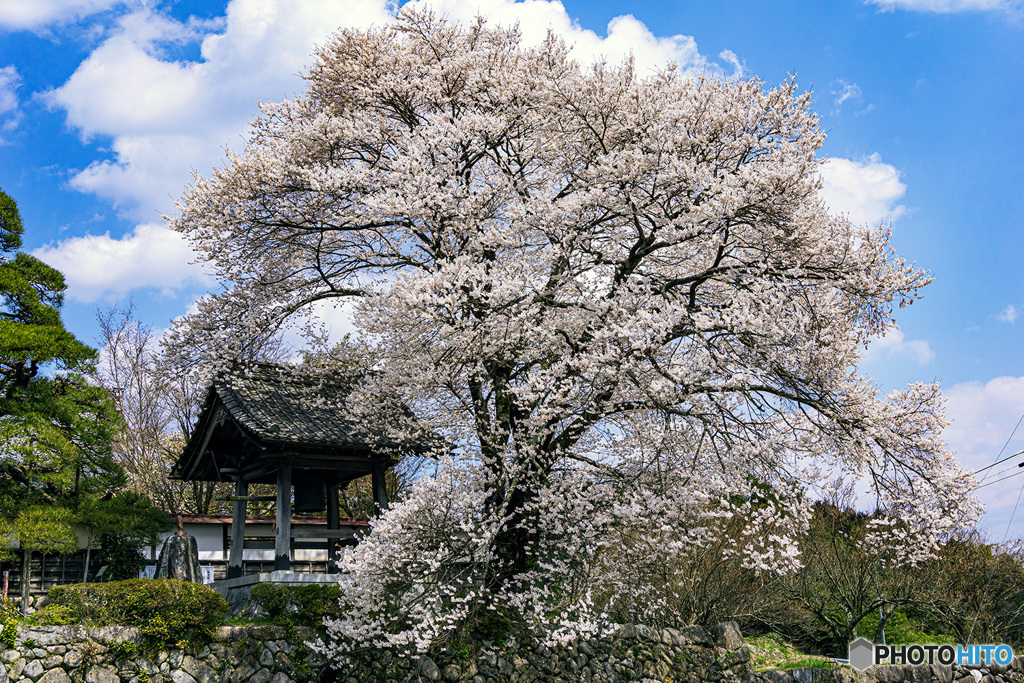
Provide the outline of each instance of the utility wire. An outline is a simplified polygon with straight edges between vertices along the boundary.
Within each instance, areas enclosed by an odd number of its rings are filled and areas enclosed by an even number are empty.
[[[1022,494],[1024,494],[1024,485],[1023,483],[1010,516],[1004,536],[1000,546],[1004,545],[1008,534],[1015,514],[1020,502]],[[987,596],[996,566],[995,558],[993,552],[993,561],[992,565],[983,595],[985,598]],[[971,627],[967,641],[969,644],[982,607],[980,603]]]
[[[1019,471],[1005,477],[1000,478],[975,487],[972,491],[987,487],[1014,477],[1024,473],[1024,469]]]
[[[1012,524],[1013,519],[1020,502],[1022,494],[1024,496],[1024,482],[1022,484],[1012,511],[1002,540],[1000,546],[1006,543],[1005,542]],[[991,583],[996,567],[995,557],[994,556],[992,565],[983,595],[987,599]],[[1024,413],[1022,413],[1021,417],[997,457],[997,463],[992,464],[998,464],[998,459],[1002,454],[1006,447],[1012,439],[1015,433],[1024,419]],[[978,609],[972,623],[972,624],[967,641],[969,644],[973,635],[973,631],[976,625],[982,606],[980,602]],[[1015,474],[990,483],[994,483],[1016,476]],[[978,488],[982,486],[988,484],[981,484]]]
[[[991,477],[998,477],[1019,468],[1019,464],[1013,463],[1008,467],[999,470],[988,476]]]
[[[1012,467],[1001,470],[991,475],[991,477],[1000,478],[1006,475],[1008,475],[1015,470],[1016,470],[1020,467],[1017,465],[1013,465]],[[990,482],[986,482],[986,484],[979,484],[979,487],[987,484]]]
[[[991,477],[999,477],[1022,467],[1024,467],[1024,465],[1017,463],[1015,463],[1007,467],[999,470],[988,476]]]
[[[1023,412],[1016,425],[997,456],[997,460],[985,469],[987,469],[1001,462],[1000,458],[1008,445],[1013,438],[1017,430],[1024,421],[1024,414]],[[988,475],[982,478],[981,483],[988,478]],[[978,470],[979,472],[984,470]],[[1008,458],[1013,456],[1008,456]]]
[[[1017,456],[1024,455],[1024,449],[1013,454],[995,462],[987,466],[974,471],[974,475],[987,470],[999,464],[1007,461]]]

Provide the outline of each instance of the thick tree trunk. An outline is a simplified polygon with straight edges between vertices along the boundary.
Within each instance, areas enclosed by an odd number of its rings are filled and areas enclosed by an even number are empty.
[[[510,492],[508,499],[501,504],[508,518],[505,524],[496,535],[492,547],[492,552],[485,578],[485,586],[491,593],[498,593],[503,589],[510,588],[514,591],[519,590],[515,584],[520,576],[535,567],[537,558],[538,535],[531,529],[533,521],[523,512],[534,496],[535,490],[521,483]]]

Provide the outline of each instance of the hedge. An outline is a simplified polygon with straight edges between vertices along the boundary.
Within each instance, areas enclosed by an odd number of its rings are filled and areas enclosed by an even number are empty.
[[[341,594],[339,584],[313,584],[294,586],[269,583],[261,583],[252,587],[249,596],[252,601],[266,617],[275,624],[287,627],[303,626],[321,629],[326,618],[337,618],[341,616],[340,598]]]
[[[33,621],[41,625],[81,624],[91,626],[104,626],[116,624],[137,627],[149,646],[155,647],[168,646],[182,647],[199,645],[210,640],[215,629],[222,624],[228,612],[228,606],[224,598],[208,586],[171,579],[132,579],[113,582],[56,586],[49,590],[45,607],[33,616]]]

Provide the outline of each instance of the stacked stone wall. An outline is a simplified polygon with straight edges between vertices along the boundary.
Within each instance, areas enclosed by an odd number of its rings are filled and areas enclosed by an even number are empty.
[[[305,644],[314,633],[300,629],[289,631],[272,626],[219,628],[211,644],[195,649],[170,648],[155,652],[147,651],[137,629],[125,627],[87,628],[76,626],[19,628],[13,649],[0,644],[0,683],[305,683],[313,680],[328,683],[717,683],[1024,683],[1024,660],[1017,656],[1009,666],[879,666],[860,673],[848,668],[751,672],[749,652],[735,623],[725,623],[708,632],[695,626],[679,629],[656,629],[627,625],[611,635],[553,648],[507,642],[500,651],[483,651],[477,656],[451,660],[427,657],[402,657],[386,651],[375,652],[341,670],[334,670]]]
[[[197,648],[169,648],[157,651],[147,650],[137,628],[116,626],[89,629],[79,626],[19,628],[14,646],[0,653],[0,683],[296,683],[320,679],[325,661],[304,647],[303,641],[311,639],[312,633],[299,630],[288,633],[277,627],[221,627],[210,644]]]

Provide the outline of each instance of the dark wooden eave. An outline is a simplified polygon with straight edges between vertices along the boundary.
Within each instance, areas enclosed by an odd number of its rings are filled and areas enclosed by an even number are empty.
[[[345,402],[359,378],[351,374],[314,372],[303,372],[292,366],[265,364],[248,364],[231,372],[222,373],[212,382],[195,428],[181,455],[172,468],[172,478],[190,481],[233,481],[240,473],[245,482],[274,483],[280,460],[286,460],[291,468],[333,471],[341,483],[373,472],[374,466],[392,466],[397,452],[423,452],[427,448],[421,443],[403,444],[386,441],[368,427],[348,417]]]

